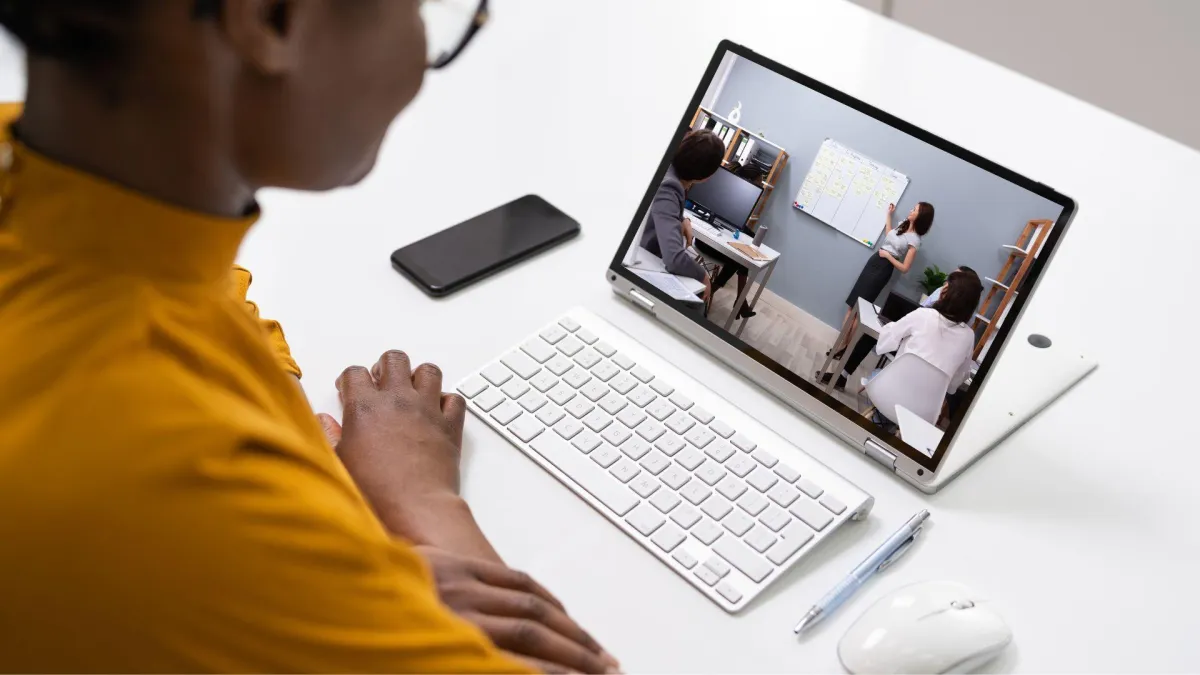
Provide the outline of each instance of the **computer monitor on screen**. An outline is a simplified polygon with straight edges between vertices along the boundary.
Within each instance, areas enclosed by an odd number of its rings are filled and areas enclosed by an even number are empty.
[[[691,207],[700,215],[707,217],[713,224],[735,230],[744,228],[763,191],[761,188],[737,176],[729,170],[722,168],[706,181],[696,184],[689,190],[687,197]]]

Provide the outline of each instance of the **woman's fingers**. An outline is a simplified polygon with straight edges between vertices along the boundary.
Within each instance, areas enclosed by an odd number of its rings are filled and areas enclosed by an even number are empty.
[[[609,660],[578,643],[569,639],[543,623],[533,619],[483,613],[467,615],[467,619],[481,628],[493,641],[500,648],[526,657],[564,666],[569,672],[586,673],[605,673],[615,670],[616,666]],[[511,610],[519,612],[522,601],[518,600],[515,604],[506,606]],[[496,591],[513,593],[499,589],[491,589]]]

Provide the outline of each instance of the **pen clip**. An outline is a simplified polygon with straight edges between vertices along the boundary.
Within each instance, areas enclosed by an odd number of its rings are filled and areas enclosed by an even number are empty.
[[[917,538],[921,533],[923,528],[917,528],[913,534],[879,565],[876,571],[880,572],[889,567],[906,553],[912,546]]]

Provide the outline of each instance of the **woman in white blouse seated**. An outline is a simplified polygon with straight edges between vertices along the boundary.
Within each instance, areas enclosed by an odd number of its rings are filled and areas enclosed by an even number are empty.
[[[970,372],[975,336],[968,323],[975,313],[980,301],[983,287],[978,275],[968,268],[959,268],[950,274],[936,301],[931,307],[917,309],[898,321],[882,326],[875,351],[881,355],[897,350],[897,356],[912,353],[948,376],[949,380],[948,392],[958,388]]]

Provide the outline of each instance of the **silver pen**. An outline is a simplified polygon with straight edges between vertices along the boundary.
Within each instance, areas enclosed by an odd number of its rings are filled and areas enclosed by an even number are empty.
[[[906,553],[921,533],[923,523],[931,516],[927,510],[922,510],[910,519],[806,613],[793,630],[798,634],[817,623],[840,606],[861,587],[864,582],[876,573],[885,569]]]

